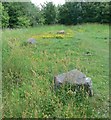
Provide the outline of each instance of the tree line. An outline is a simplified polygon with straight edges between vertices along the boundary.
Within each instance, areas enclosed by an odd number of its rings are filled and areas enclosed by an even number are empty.
[[[56,6],[51,2],[47,2],[42,5],[40,9],[38,6],[36,6],[30,2],[3,2],[5,3],[0,3],[0,7],[2,12],[1,17],[2,25],[1,23],[2,28],[12,28],[27,27],[32,26],[43,25],[48,24],[46,25],[59,24],[72,25],[84,23],[96,23],[94,22],[101,23],[110,23],[110,16],[109,3],[107,2],[66,2],[65,4]]]

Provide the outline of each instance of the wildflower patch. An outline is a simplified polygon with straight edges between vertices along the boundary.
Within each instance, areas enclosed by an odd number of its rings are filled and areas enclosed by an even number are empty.
[[[74,34],[72,30],[67,31],[65,34],[50,33],[52,32],[46,33],[45,33],[37,35],[32,36],[32,38],[39,39],[61,39],[68,38],[72,38]]]

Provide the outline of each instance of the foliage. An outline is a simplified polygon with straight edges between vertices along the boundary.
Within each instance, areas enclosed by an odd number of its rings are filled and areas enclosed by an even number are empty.
[[[45,24],[54,24],[55,23],[56,15],[55,5],[51,2],[47,2],[49,3],[46,3],[42,6],[43,14],[45,20]]]
[[[6,9],[9,16],[9,27],[12,28],[20,27],[21,25],[21,27],[36,26],[38,23],[38,19],[39,9],[33,5],[33,4],[29,2],[24,2],[26,3],[22,2],[12,2],[8,3],[4,2],[3,5],[5,9]]]
[[[77,3],[73,2],[75,3],[71,2],[66,2],[64,5],[59,8],[59,23],[71,25],[72,24],[76,24],[80,21],[81,17],[79,14],[80,14],[82,10],[80,4],[82,3],[79,3],[75,2]]]
[[[2,3],[0,1],[0,14],[1,12],[0,17],[0,29],[2,26],[2,22],[1,24],[2,20],[2,12],[3,6],[2,8]]]
[[[24,17],[20,16],[19,18],[18,16],[18,24],[17,22],[18,27],[26,27],[30,26],[30,20],[26,17]]]
[[[103,23],[107,23],[111,22],[109,20],[110,18],[109,3],[105,2],[107,3],[95,2],[85,2],[81,3],[77,2],[67,2],[62,6],[60,7],[59,12],[59,23],[66,24],[76,24],[81,23],[94,22],[92,23],[96,22]]]
[[[26,7],[23,8],[25,9],[24,16],[26,13],[26,15],[30,21],[30,25],[33,26],[37,26],[38,25],[40,20],[39,20],[41,17],[41,15],[39,7],[35,6],[34,4],[30,3],[27,2],[27,3],[22,4]]]
[[[3,28],[8,27],[9,23],[9,16],[7,12],[4,7],[4,5],[3,7],[1,2],[0,5],[0,14],[1,12],[0,16],[1,20],[0,21],[2,22],[2,26]]]
[[[2,11],[2,26],[5,27],[15,28],[20,27],[36,26],[39,24],[43,25],[44,24],[57,24],[57,23],[61,24],[70,25],[84,23],[90,23],[88,22],[95,23],[95,22],[102,23],[108,23],[110,22],[110,18],[109,3],[107,2],[66,2],[65,4],[56,6],[51,2],[47,2],[43,4],[41,9],[30,2],[4,2],[1,6],[3,10]]]
[[[103,2],[88,2],[90,3],[85,4],[87,3],[83,3],[82,6],[82,14],[83,22],[94,22],[105,23],[109,23],[110,21],[109,22],[110,16],[109,3],[105,2],[101,3]]]

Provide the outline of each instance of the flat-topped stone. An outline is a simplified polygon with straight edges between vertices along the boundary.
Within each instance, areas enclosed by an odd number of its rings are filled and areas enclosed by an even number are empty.
[[[80,71],[76,69],[75,69],[73,70],[72,70],[68,72],[60,74],[54,77],[54,86],[55,88],[59,88],[60,85],[66,83],[64,84],[68,83],[72,85],[80,86],[84,86],[87,91],[89,94],[89,96],[92,96],[93,95],[92,84],[91,78],[85,76],[87,75],[84,74]]]
[[[61,30],[56,33],[58,34],[65,34],[65,31],[63,30]]]

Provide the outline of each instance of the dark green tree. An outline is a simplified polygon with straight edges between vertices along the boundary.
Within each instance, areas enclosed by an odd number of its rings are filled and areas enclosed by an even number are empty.
[[[54,24],[56,21],[56,12],[55,5],[51,2],[46,2],[46,4],[45,2],[43,6],[42,4],[42,9],[45,22],[45,24]]]
[[[3,25],[0,25],[1,26],[3,27],[1,28],[5,28],[8,27],[9,23],[9,16],[6,10],[5,10],[3,5],[2,4],[1,2],[0,5],[0,14],[1,12],[0,17],[1,19],[0,20],[2,24]]]
[[[30,2],[26,2],[28,3],[24,3],[24,15],[26,15],[30,21],[30,25],[33,26],[34,26],[38,25],[40,20],[41,14],[39,7],[36,6]]]
[[[80,17],[81,13],[81,9],[82,11],[81,4],[82,3],[72,2],[66,2],[64,5],[59,8],[59,23],[62,24],[68,24],[66,25],[77,24],[79,22],[81,22],[81,15]]]
[[[111,15],[110,15],[110,8],[109,7],[111,6],[109,4],[108,2],[103,2],[103,3],[100,3],[99,8],[97,7],[98,8],[97,10],[98,10],[97,13],[98,13],[98,20],[100,23],[110,23],[111,20],[110,18],[111,17]],[[98,9],[99,9],[99,10]]]
[[[38,24],[39,20],[39,14],[38,16],[39,12],[39,8],[35,6],[35,5],[30,2],[4,2],[3,5],[9,16],[9,27],[12,28],[22,27],[35,26]]]
[[[105,2],[107,3],[97,2],[85,2],[87,3],[82,3],[82,14],[83,22],[94,22],[92,23],[96,22],[103,23],[108,23],[110,14],[109,13],[109,3]]]
[[[18,28],[23,27],[36,26],[39,24],[55,24],[59,23],[60,24],[71,25],[81,23],[85,23],[89,22],[94,23],[96,22],[101,23],[109,23],[110,21],[110,16],[109,3],[107,2],[66,2],[65,4],[56,6],[51,2],[47,2],[42,5],[42,9],[41,9],[30,2],[4,2],[1,4],[0,2],[0,8],[2,12],[1,17],[0,16],[2,23],[2,27]]]
[[[101,23],[108,23],[110,22],[110,18],[109,3],[107,2],[67,2],[59,8],[59,15],[58,20],[60,24],[66,24],[68,25],[80,23],[88,23],[86,22],[91,23],[89,22],[94,23],[96,22]]]

